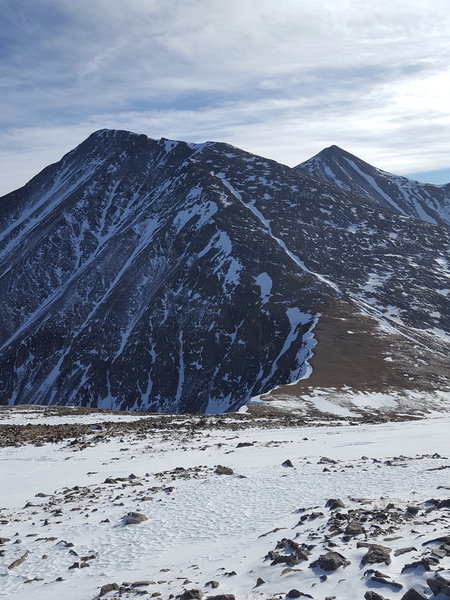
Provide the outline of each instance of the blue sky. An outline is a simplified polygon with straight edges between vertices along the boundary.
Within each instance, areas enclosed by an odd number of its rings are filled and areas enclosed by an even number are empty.
[[[293,166],[334,143],[385,170],[437,183],[450,182],[450,14],[448,0],[378,0],[372,3],[365,0],[126,0],[0,0],[0,194],[21,186],[46,165],[55,161],[95,130],[104,127],[130,129],[154,138],[165,137],[190,141],[221,140]]]

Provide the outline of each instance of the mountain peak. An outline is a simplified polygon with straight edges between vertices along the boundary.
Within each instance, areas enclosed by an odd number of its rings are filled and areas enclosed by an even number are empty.
[[[332,145],[324,149],[308,160],[294,167],[296,171],[310,176],[318,180],[333,184],[341,189],[366,198],[373,201],[385,210],[391,210],[403,216],[413,217],[432,224],[450,225],[450,196],[445,188],[422,183],[389,173],[373,166],[336,145]]]
[[[243,403],[278,386],[298,382],[315,370],[323,386],[346,386],[380,391],[422,385],[432,389],[449,381],[447,355],[450,312],[447,298],[450,230],[425,224],[418,219],[399,218],[399,214],[413,214],[393,196],[388,206],[387,176],[335,146],[314,159],[316,181],[277,163],[222,143],[191,144],[119,130],[100,129],[57,163],[46,168],[21,189],[0,200],[0,296],[4,317],[0,326],[0,403],[62,404],[168,412],[221,412],[239,408]],[[393,350],[398,326],[406,332],[407,346]],[[378,339],[379,321],[392,327],[392,337]],[[343,186],[360,188],[358,195],[341,192]],[[331,175],[334,186],[321,182]],[[379,201],[369,195],[378,188]],[[442,380],[429,378],[442,372]]]

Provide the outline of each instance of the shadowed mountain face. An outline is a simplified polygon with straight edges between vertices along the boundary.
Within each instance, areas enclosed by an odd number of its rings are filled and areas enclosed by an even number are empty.
[[[310,159],[295,167],[296,171],[335,185],[344,190],[372,199],[384,209],[389,209],[401,215],[414,217],[432,224],[450,225],[450,183],[442,186],[421,183],[417,181],[385,172],[372,166],[337,146],[332,146],[325,149]]]
[[[372,318],[394,336],[401,336],[410,349],[425,347],[429,356],[443,357],[448,353],[450,328],[449,275],[450,229],[399,215],[364,196],[352,194],[276,163],[217,142],[196,145],[162,139],[157,141],[127,131],[98,131],[56,164],[49,166],[24,187],[0,199],[0,296],[4,313],[0,329],[0,402],[5,403],[65,404],[167,412],[219,412],[238,408],[253,396],[309,375],[316,323],[329,322],[322,317],[344,313],[354,320]],[[436,385],[446,385],[447,372],[439,372]],[[371,346],[370,334],[364,343]]]

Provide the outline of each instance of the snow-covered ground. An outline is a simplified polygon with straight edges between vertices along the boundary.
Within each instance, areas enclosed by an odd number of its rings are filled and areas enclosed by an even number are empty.
[[[322,426],[301,428],[232,428],[222,430],[191,428],[188,421],[170,430],[149,429],[146,435],[125,431],[122,436],[99,435],[97,443],[87,447],[80,441],[2,447],[0,454],[0,537],[8,539],[0,547],[0,596],[10,600],[93,599],[106,583],[122,585],[122,597],[131,598],[146,591],[167,598],[191,589],[199,589],[207,595],[234,594],[237,599],[284,597],[292,588],[319,600],[334,596],[338,599],[361,598],[370,588],[386,598],[400,598],[411,586],[433,597],[425,579],[435,576],[431,571],[450,568],[450,552],[438,549],[444,542],[422,543],[449,534],[449,507],[442,500],[449,499],[449,415],[436,415],[425,420],[369,425]],[[356,543],[380,544],[391,549],[391,564],[359,564],[369,549]],[[350,564],[329,572],[310,564],[328,551],[341,553]],[[401,571],[405,564],[423,559],[423,553],[437,561],[428,573],[422,564]],[[130,511],[145,514],[147,521],[126,526],[123,519]],[[364,531],[353,537],[345,534],[345,527],[356,520]],[[390,583],[374,582],[370,569],[381,571]],[[324,505],[330,499],[341,499],[345,506],[334,510]],[[299,549],[307,553],[305,560],[288,561]],[[77,415],[78,423],[93,423],[93,415]],[[232,469],[232,474],[216,474],[217,464]],[[411,546],[416,549],[394,557],[395,550]],[[13,569],[8,566],[25,555],[24,561]],[[113,597],[120,592],[112,590],[105,598]],[[217,590],[206,583],[218,582]],[[395,590],[392,581],[404,587]],[[293,466],[282,466],[288,458]]]

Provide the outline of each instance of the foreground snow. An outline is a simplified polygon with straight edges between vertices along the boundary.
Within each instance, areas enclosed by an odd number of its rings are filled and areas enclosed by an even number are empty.
[[[144,437],[126,433],[121,437],[101,437],[88,448],[80,442],[6,447],[1,449],[0,537],[9,539],[0,548],[0,596],[7,598],[86,600],[96,597],[106,583],[148,582],[122,592],[127,599],[145,591],[167,598],[194,587],[210,595],[229,593],[239,598],[284,596],[294,588],[322,600],[329,596],[340,598],[363,598],[366,589],[373,589],[386,598],[399,598],[412,586],[431,595],[422,566],[400,571],[437,545],[421,546],[424,541],[448,534],[449,509],[436,510],[424,501],[448,498],[449,416],[439,416],[426,420],[375,425],[270,429],[194,431],[188,424],[169,431],[153,431]],[[341,512],[366,510],[365,532],[351,539],[339,534],[329,535],[330,517],[335,513],[324,504],[331,498],[341,498],[345,504]],[[309,548],[308,559],[290,569],[287,562],[274,565],[266,557],[284,537]],[[391,564],[359,565],[368,548],[356,546],[359,540],[392,548]],[[309,565],[328,550],[340,552],[352,564],[327,572]],[[372,582],[368,568],[378,569],[404,587],[400,590]],[[146,514],[148,521],[125,527],[123,517],[131,511]],[[373,521],[373,515],[394,513],[400,515],[393,528],[392,519]],[[232,475],[216,475],[217,464],[232,468]],[[395,557],[394,550],[411,545],[417,550]],[[8,566],[29,551],[23,563],[10,570]],[[450,566],[450,555],[441,559],[438,568]],[[210,580],[219,582],[217,590],[205,586]],[[80,422],[94,422],[91,415],[78,417]],[[419,510],[415,515],[407,513],[412,504]],[[289,458],[293,467],[281,465]],[[265,582],[255,588],[258,577]],[[254,444],[237,448],[238,443]]]

